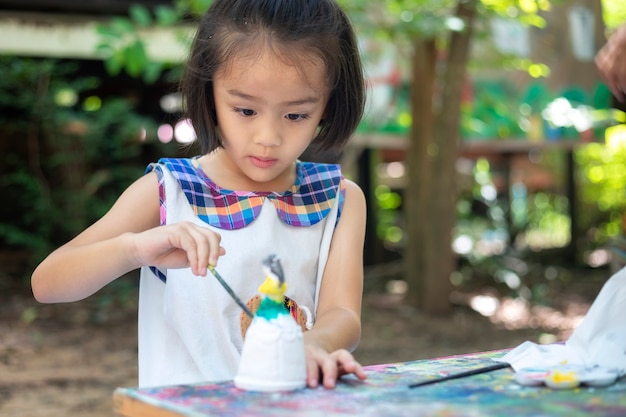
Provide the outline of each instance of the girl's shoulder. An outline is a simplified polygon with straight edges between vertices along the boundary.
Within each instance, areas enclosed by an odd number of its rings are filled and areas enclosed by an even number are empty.
[[[207,187],[218,190],[217,185],[213,183],[199,166],[196,160],[200,157],[193,157],[191,158],[161,158],[155,163],[150,163],[146,168],[146,173],[154,171],[157,175],[159,180],[159,184],[164,184],[166,177],[164,173],[166,171],[171,174],[170,178],[187,192],[195,192],[194,190],[203,189]]]
[[[340,165],[336,164],[329,164],[313,162],[302,162],[298,161],[297,166],[297,180],[292,191],[300,193],[307,193],[319,188],[332,188],[337,189],[341,184],[343,180],[343,176]]]
[[[155,163],[150,163],[146,168],[146,173],[153,171],[160,171],[163,167],[167,168],[170,172],[174,173],[178,172],[183,173],[189,173],[195,171],[196,169],[193,161],[199,157],[194,157],[192,158],[161,158]]]

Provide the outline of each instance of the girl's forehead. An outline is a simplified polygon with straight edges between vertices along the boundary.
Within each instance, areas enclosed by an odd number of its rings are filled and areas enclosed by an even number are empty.
[[[279,50],[265,46],[260,48],[248,48],[231,55],[229,59],[215,75],[219,78],[228,78],[233,79],[245,77],[252,74],[270,71],[274,71],[279,78],[281,74],[298,74],[300,78],[320,88],[319,82],[323,82],[321,87],[327,87],[327,73],[325,64],[319,57],[312,53]]]

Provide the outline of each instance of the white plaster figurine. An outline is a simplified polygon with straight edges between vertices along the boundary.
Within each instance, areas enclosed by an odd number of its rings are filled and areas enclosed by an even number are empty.
[[[256,313],[246,332],[238,372],[234,379],[235,386],[241,389],[255,391],[288,391],[306,387],[306,368],[302,329],[284,306],[284,296],[287,286],[279,259],[274,255],[269,255],[263,262],[263,269],[266,279],[259,288],[262,300]]]

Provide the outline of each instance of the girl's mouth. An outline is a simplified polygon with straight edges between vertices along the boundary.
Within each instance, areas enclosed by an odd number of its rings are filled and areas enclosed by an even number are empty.
[[[272,166],[277,163],[278,159],[266,158],[262,158],[253,156],[251,157],[250,158],[251,162],[255,167],[262,168],[268,168]]]

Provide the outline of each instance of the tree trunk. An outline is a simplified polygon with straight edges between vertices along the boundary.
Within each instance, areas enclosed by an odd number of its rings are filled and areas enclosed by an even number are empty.
[[[417,38],[413,46],[411,107],[412,111],[412,122],[405,164],[409,180],[405,188],[403,199],[407,239],[404,253],[405,273],[409,288],[407,296],[407,302],[420,308],[422,295],[424,291],[426,266],[424,259],[430,257],[431,246],[424,243],[424,238],[427,234],[426,227],[427,209],[424,203],[431,194],[430,161],[428,150],[433,142],[434,120],[432,105],[436,75],[436,43],[434,38],[427,39]]]
[[[407,159],[409,178],[406,197],[407,249],[405,254],[407,278],[410,289],[408,299],[427,314],[443,314],[449,312],[451,306],[449,301],[451,290],[450,276],[455,267],[455,259],[451,245],[452,234],[456,221],[456,162],[459,144],[460,104],[477,0],[459,1],[456,15],[465,21],[465,31],[452,33],[441,88],[440,106],[434,107],[433,93],[436,80],[434,69],[434,41],[415,42],[414,77],[412,100],[413,125]]]

